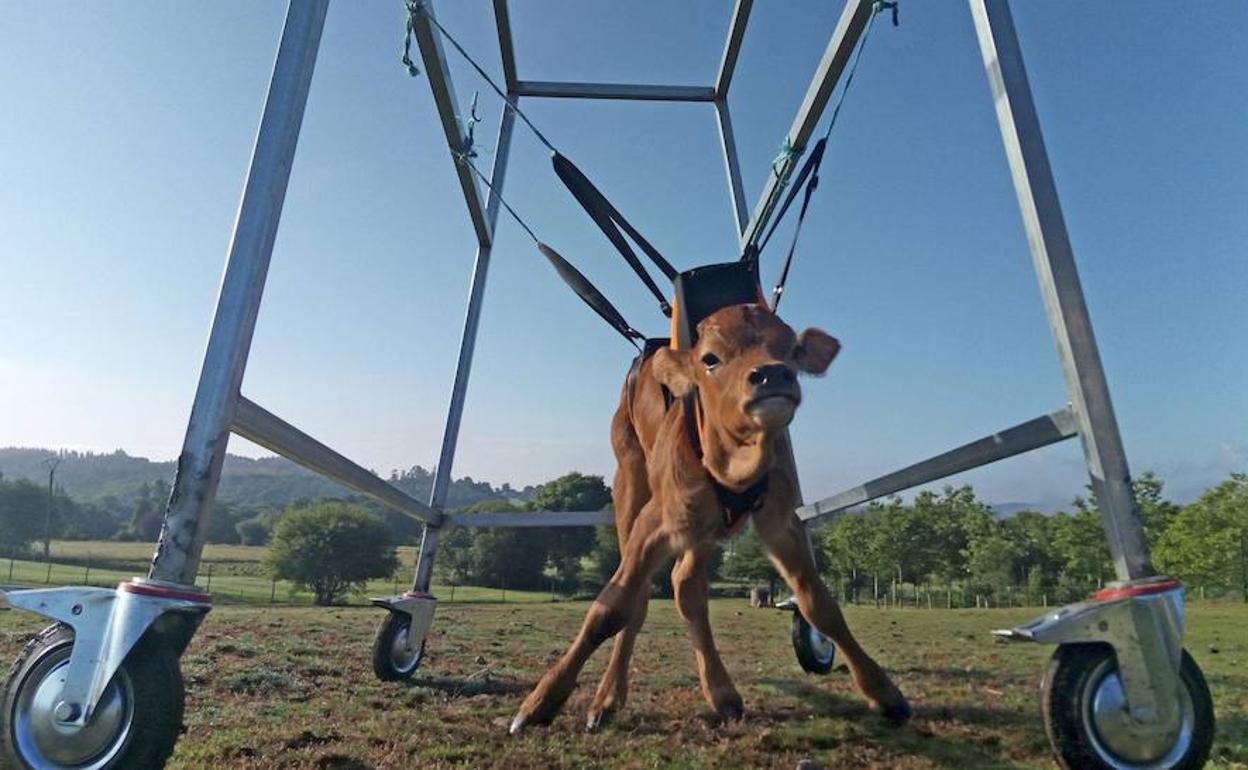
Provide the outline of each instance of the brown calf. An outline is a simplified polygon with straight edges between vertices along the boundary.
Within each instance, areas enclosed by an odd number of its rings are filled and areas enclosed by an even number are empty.
[[[618,463],[613,488],[615,518],[622,560],[619,568],[592,605],[574,642],[523,702],[509,729],[515,734],[531,723],[550,723],[574,687],[582,666],[597,647],[618,633],[610,661],[590,707],[587,724],[592,730],[625,705],[629,661],[635,639],[645,619],[652,576],[669,557],[678,556],[672,573],[677,609],[687,622],[704,696],[724,718],[741,718],[744,706],[716,650],[708,620],[706,562],[718,542],[739,528],[752,512],[755,527],[778,570],[795,593],[802,615],[838,645],[855,684],[871,708],[898,722],[910,717],[905,697],[851,635],[837,604],[817,574],[805,529],[794,513],[798,501],[796,478],[786,431],[802,398],[796,372],[823,374],[839,350],[839,342],[819,329],[808,329],[799,335],[763,306],[750,304],[723,308],[698,324],[698,342],[692,350],[661,349],[644,361],[625,386],[612,426],[612,442]]]

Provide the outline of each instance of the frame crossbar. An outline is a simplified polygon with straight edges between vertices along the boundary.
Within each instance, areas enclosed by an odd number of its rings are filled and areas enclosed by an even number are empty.
[[[717,95],[712,87],[685,85],[602,83],[520,80],[515,83],[512,89],[514,95],[532,97],[565,98],[611,99],[642,101],[662,101],[705,102],[714,101]]]
[[[857,505],[1013,456],[1040,448],[1078,435],[1077,420],[1070,407],[1020,424],[972,442],[798,509],[798,518],[810,523],[822,520],[826,524],[837,514]]]
[[[447,514],[447,525],[459,527],[480,528],[497,527],[512,528],[613,526],[614,514],[609,511],[576,511],[570,512],[525,511],[519,512],[475,513]]]
[[[309,469],[338,481],[399,511],[435,525],[442,523],[444,515],[402,491],[251,401],[240,394],[232,426],[233,432],[273,451]]]

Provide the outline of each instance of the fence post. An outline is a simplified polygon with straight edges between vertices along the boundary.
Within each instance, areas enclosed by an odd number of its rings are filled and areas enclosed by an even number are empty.
[[[15,557],[11,555],[10,558],[10,563],[8,575],[8,582],[12,582],[14,570],[15,561]]]
[[[91,566],[91,555],[89,551],[87,558],[83,582],[85,585],[89,585],[89,581]]]
[[[271,587],[270,604],[275,604],[275,596],[277,579],[275,575],[272,578]]]
[[[211,593],[211,588],[213,572],[213,563],[209,562],[207,566],[206,585],[204,592]]]

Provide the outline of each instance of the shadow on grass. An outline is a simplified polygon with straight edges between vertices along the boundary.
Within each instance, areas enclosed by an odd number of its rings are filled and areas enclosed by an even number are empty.
[[[894,725],[872,712],[860,698],[847,698],[825,691],[814,685],[799,681],[773,678],[756,680],[761,684],[800,700],[805,708],[762,708],[751,712],[777,725],[801,727],[814,718],[829,718],[854,722],[857,728],[831,739],[831,746],[818,746],[824,749],[839,745],[869,745],[894,754],[925,756],[938,766],[964,768],[978,767],[1009,768],[1030,766],[1003,759],[997,736],[987,734],[981,744],[964,736],[945,738],[933,729],[932,721],[954,721],[981,729],[1006,729],[1033,728],[1036,718],[1008,709],[996,709],[974,706],[915,706],[913,718],[904,725]]]
[[[512,695],[527,692],[532,686],[516,681],[506,681],[483,678],[475,679],[444,677],[420,677],[405,681],[404,686],[410,689],[427,689],[437,691],[451,698],[466,698],[481,695]]]

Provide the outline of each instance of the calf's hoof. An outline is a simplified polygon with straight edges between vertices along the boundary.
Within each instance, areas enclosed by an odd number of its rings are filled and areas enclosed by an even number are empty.
[[[908,702],[904,698],[898,703],[890,704],[884,707],[882,712],[882,716],[891,723],[898,725],[903,724],[911,718],[912,714],[912,710]]]
[[[508,731],[510,735],[517,735],[524,731],[529,725],[549,725],[553,717],[540,718],[534,715],[528,715],[521,711],[512,719]]]
[[[744,716],[744,707],[740,696],[734,696],[724,699],[715,706],[716,712],[725,722],[734,721],[741,721]]]
[[[538,699],[535,705],[531,704],[532,696],[522,704],[509,726],[509,734],[514,735],[518,734],[531,725],[550,725],[558,713],[568,694],[548,695],[544,698]]]
[[[605,709],[599,710],[592,710],[588,713],[586,721],[586,729],[591,732],[596,731],[605,725],[610,719],[612,715],[612,711]]]
[[[898,689],[892,687],[893,692],[886,697],[869,701],[870,708],[889,722],[895,725],[903,724],[911,718],[912,710],[908,702]]]

